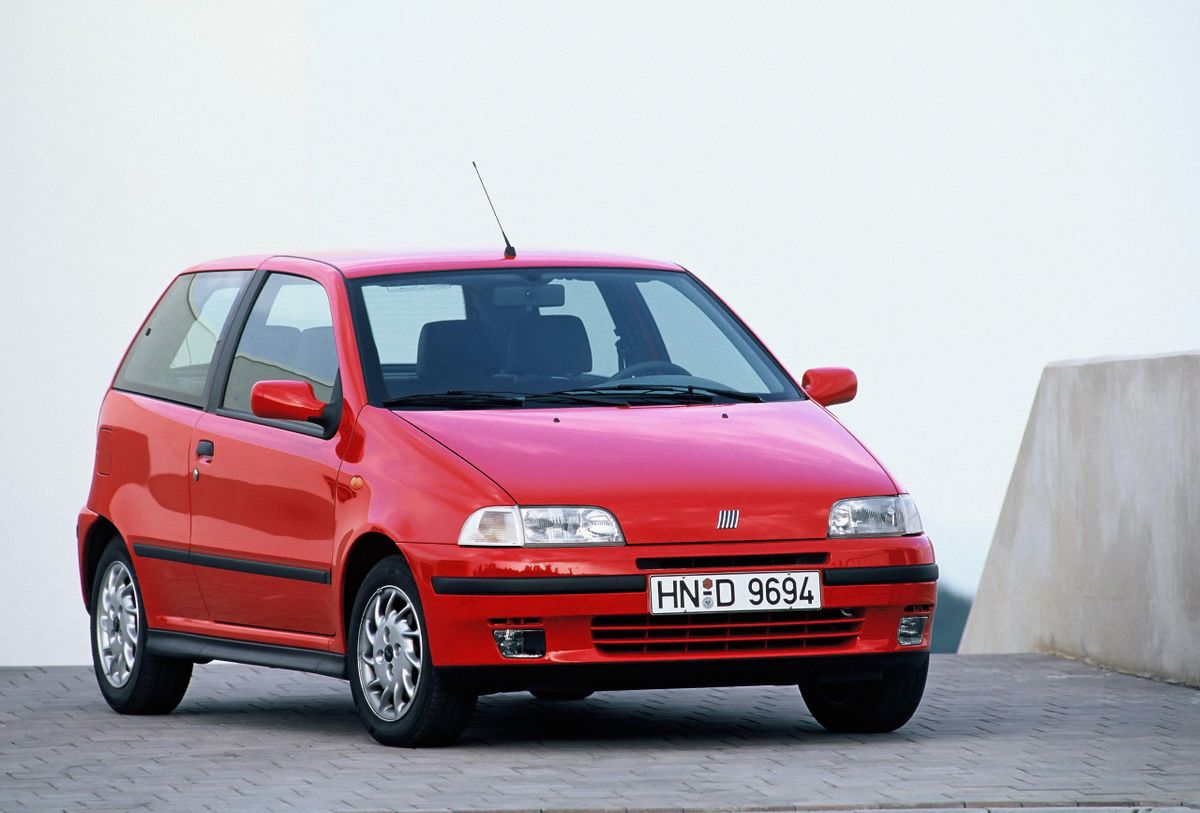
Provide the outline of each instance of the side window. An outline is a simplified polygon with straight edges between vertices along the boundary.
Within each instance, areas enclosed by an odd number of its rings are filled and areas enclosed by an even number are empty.
[[[324,288],[317,282],[300,277],[276,273],[269,276],[250,313],[236,350],[222,404],[227,409],[250,413],[250,392],[254,384],[263,380],[305,381],[311,384],[317,398],[328,403],[331,399],[338,369],[330,306]]]
[[[214,355],[216,343],[238,293],[238,288],[224,288],[214,292],[204,303],[184,337],[183,342],[170,365],[170,369],[181,369],[198,364],[208,364]]]
[[[114,380],[114,388],[203,407],[204,388],[217,343],[239,292],[251,275],[252,271],[222,271],[184,274],[172,283],[132,344]]]
[[[591,351],[592,361],[591,374],[608,377],[616,373],[618,369],[617,339],[614,322],[604,299],[596,283],[591,280],[567,279],[554,279],[552,283],[564,286],[564,305],[556,307],[541,307],[540,312],[544,315],[568,315],[577,317],[583,323]]]
[[[410,284],[393,286],[381,285],[365,285],[362,290],[363,298],[372,328],[379,360],[382,365],[413,365],[417,363],[418,348],[421,332],[427,323],[464,320],[465,316],[463,286],[444,284]]]

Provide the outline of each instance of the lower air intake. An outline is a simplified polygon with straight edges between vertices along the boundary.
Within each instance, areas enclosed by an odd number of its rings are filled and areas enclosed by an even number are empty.
[[[688,615],[626,615],[593,617],[591,630],[592,640],[597,651],[607,654],[715,653],[749,651],[792,651],[842,647],[856,641],[863,625],[864,610],[860,608],[837,608],[809,612],[707,613]]]

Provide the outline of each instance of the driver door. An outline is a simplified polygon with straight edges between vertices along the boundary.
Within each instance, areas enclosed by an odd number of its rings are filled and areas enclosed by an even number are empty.
[[[250,411],[250,389],[259,380],[308,381],[321,401],[337,401],[337,356],[327,291],[316,281],[296,275],[273,273],[267,277],[248,316],[232,360],[228,380],[215,412],[206,412],[194,428],[191,535],[192,559],[211,620],[230,627],[334,636],[337,616],[336,592],[331,584],[336,480],[341,461],[337,453],[338,439],[312,423],[258,419]]]

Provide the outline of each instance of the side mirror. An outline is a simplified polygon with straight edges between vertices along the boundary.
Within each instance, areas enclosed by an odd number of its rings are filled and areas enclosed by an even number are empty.
[[[838,367],[809,368],[802,377],[801,387],[810,398],[823,406],[828,406],[850,401],[856,396],[858,383],[855,373],[850,369]]]
[[[252,387],[250,401],[252,413],[261,418],[287,420],[307,421],[321,417],[327,405],[316,397],[310,383],[301,381],[269,380],[256,382]]]

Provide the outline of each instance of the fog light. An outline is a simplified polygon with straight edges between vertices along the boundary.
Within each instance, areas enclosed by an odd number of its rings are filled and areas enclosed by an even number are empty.
[[[928,616],[905,616],[901,618],[898,628],[897,635],[898,643],[902,646],[917,646],[921,644],[928,619]]]
[[[501,655],[506,658],[535,658],[544,657],[546,650],[546,642],[544,629],[498,629],[493,631],[496,644]]]

